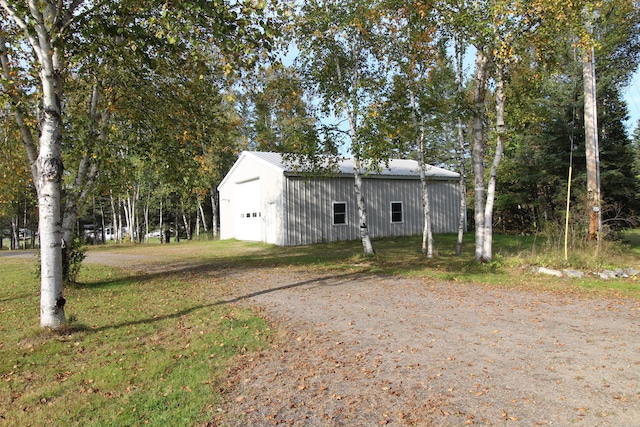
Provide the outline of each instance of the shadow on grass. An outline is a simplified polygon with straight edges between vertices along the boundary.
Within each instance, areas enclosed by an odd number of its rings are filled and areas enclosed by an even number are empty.
[[[18,295],[2,299],[0,299],[0,304],[18,300],[23,299],[34,297],[34,294],[29,293],[25,293],[25,294]]]
[[[140,319],[92,328],[83,327],[83,325],[77,324],[75,330],[86,333],[98,333],[107,330],[130,327],[159,322],[166,320],[176,319],[203,309],[226,305],[230,305],[262,295],[273,293],[285,290],[307,286],[321,287],[324,286],[337,286],[351,279],[361,275],[361,273],[347,273],[338,275],[333,274],[323,277],[311,279],[271,288],[269,288],[246,294],[219,300],[208,304],[202,304],[180,310],[174,313],[164,315],[154,316],[150,318]],[[73,324],[69,327],[74,327]]]
[[[229,254],[224,243],[213,243],[201,258],[184,260],[170,259],[165,263],[152,262],[135,266],[139,270],[128,276],[85,283],[74,284],[75,287],[94,288],[119,287],[176,276],[176,278],[192,276],[223,277],[227,271],[244,268],[307,267],[339,272],[347,270],[362,273],[401,275],[438,276],[443,273],[456,277],[472,276],[486,274],[502,275],[499,262],[487,263],[476,262],[473,258],[473,235],[465,236],[465,250],[461,256],[455,256],[456,235],[435,235],[435,246],[437,255],[432,258],[426,258],[421,252],[421,236],[390,238],[373,240],[377,255],[368,258],[362,254],[362,247],[360,241],[344,241],[304,246],[284,247],[255,243],[231,242],[246,249]],[[531,244],[524,237],[521,241],[507,238],[510,246],[502,245],[503,250],[516,252]]]

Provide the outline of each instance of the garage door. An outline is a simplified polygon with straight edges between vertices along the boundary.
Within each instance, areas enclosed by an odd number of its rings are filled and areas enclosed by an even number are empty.
[[[235,238],[239,240],[262,241],[262,221],[260,191],[260,179],[254,180],[236,184],[236,217]]]

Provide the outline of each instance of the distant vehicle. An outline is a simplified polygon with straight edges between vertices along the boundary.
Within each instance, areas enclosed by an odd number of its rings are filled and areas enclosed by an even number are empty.
[[[18,234],[18,236],[20,240],[31,239],[32,237],[32,232],[30,229],[24,228],[20,228]]]
[[[102,230],[103,229],[99,228],[96,233],[91,225],[87,225],[89,226],[85,226],[84,235],[85,240],[89,241],[93,241],[95,236],[97,235],[97,238],[100,242],[102,239]],[[111,240],[115,240],[115,235],[111,226],[106,226],[104,236],[107,241]]]
[[[148,238],[158,238],[161,236],[161,232],[160,230],[156,230],[146,234],[145,237]]]

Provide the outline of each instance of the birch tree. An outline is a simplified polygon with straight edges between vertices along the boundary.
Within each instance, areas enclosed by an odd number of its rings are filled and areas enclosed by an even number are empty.
[[[376,52],[381,50],[381,42],[376,25],[379,21],[379,14],[374,0],[361,0],[344,3],[331,0],[311,0],[302,5],[299,19],[296,23],[296,42],[299,47],[303,72],[321,99],[322,112],[326,115],[344,119],[345,126],[342,130],[349,140],[349,149],[354,159],[354,189],[358,214],[358,225],[365,255],[369,256],[375,253],[371,242],[367,216],[367,205],[363,188],[363,175],[369,167],[376,167],[386,158],[388,150],[377,136],[365,130],[365,121],[375,114],[381,86],[386,83],[386,71],[376,56]]]
[[[475,68],[473,85],[472,155],[474,182],[475,257],[479,262],[492,260],[493,211],[496,192],[497,172],[503,157],[505,144],[508,136],[505,114],[506,97],[505,86],[511,66],[519,61],[520,57],[529,50],[542,52],[561,33],[556,31],[555,16],[565,20],[568,8],[563,4],[547,2],[546,0],[527,2],[489,0],[468,2],[445,2],[443,15],[453,34],[461,35],[475,50]],[[493,81],[495,104],[493,110],[494,123],[492,127],[495,144],[488,145],[487,106],[490,81]],[[491,165],[486,177],[486,163]],[[491,153],[491,160],[486,158]]]
[[[86,160],[80,159],[74,182],[67,187],[73,191],[75,199],[65,206],[61,193],[63,174],[63,130],[69,117],[63,103],[66,99],[65,85],[69,79],[95,77],[88,113],[95,119],[89,124],[88,141],[92,146],[99,145],[101,130],[108,130],[106,116],[113,112],[104,97],[103,72],[113,71],[102,66],[113,64],[108,59],[119,59],[120,54],[138,53],[145,60],[128,64],[129,68],[116,71],[133,73],[164,58],[167,51],[194,53],[193,48],[205,41],[234,60],[225,61],[229,69],[242,66],[243,61],[270,48],[274,35],[273,23],[275,15],[266,14],[267,2],[240,1],[230,5],[197,1],[193,2],[166,3],[153,1],[90,1],[86,0],[36,1],[0,0],[0,57],[3,93],[10,97],[15,121],[21,132],[38,197],[41,252],[41,326],[56,328],[65,322],[65,299],[63,295],[63,249],[70,247],[70,239],[65,230],[70,230],[77,210],[69,206],[82,207],[90,190],[92,177],[96,176],[100,168],[95,153],[88,148]],[[100,106],[101,110],[90,111],[93,105]],[[36,96],[39,102],[28,102]]]
[[[387,34],[390,39],[386,51],[389,59],[395,66],[394,84],[393,89],[401,92],[392,97],[391,103],[399,103],[407,108],[390,105],[388,109],[395,116],[391,121],[396,123],[394,135],[400,139],[408,139],[415,153],[418,161],[423,211],[423,226],[422,253],[428,257],[433,257],[433,241],[431,225],[431,210],[429,196],[429,184],[426,177],[426,130],[427,122],[439,107],[439,101],[427,95],[431,92],[428,87],[434,85],[433,71],[437,66],[438,53],[437,44],[437,26],[431,5],[401,4],[392,3],[388,12],[387,27]]]

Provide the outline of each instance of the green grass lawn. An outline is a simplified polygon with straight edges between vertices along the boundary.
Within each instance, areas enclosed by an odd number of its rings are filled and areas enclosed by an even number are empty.
[[[237,355],[268,346],[272,337],[269,325],[257,315],[244,308],[222,302],[230,286],[216,273],[227,267],[277,267],[362,272],[423,277],[427,280],[509,287],[544,289],[555,292],[573,292],[606,297],[619,296],[638,298],[640,294],[637,279],[604,281],[590,277],[574,280],[535,276],[528,273],[532,264],[559,267],[581,267],[592,257],[591,253],[574,254],[567,262],[541,238],[495,236],[495,261],[483,264],[473,261],[473,234],[466,235],[463,257],[454,257],[455,235],[436,236],[436,257],[427,260],[420,252],[420,236],[374,240],[376,257],[362,257],[360,242],[341,242],[311,246],[282,248],[263,244],[232,241],[184,242],[178,244],[118,245],[88,249],[150,257],[156,264],[181,263],[194,267],[187,272],[143,274],[115,268],[88,264],[83,267],[78,282],[65,288],[69,326],[56,333],[39,329],[39,281],[29,272],[35,270],[33,260],[0,257],[1,282],[0,299],[0,425],[69,425],[74,426],[201,425],[215,418],[225,396],[225,375]],[[593,268],[640,267],[640,234],[630,233],[624,237],[628,243],[605,246],[606,254],[595,261]]]
[[[198,425],[215,418],[221,397],[220,389],[224,387],[224,374],[234,356],[266,345],[269,339],[269,326],[260,318],[243,309],[216,303],[224,290],[202,278],[167,275],[139,276],[109,268],[92,265],[84,267],[80,282],[65,290],[70,326],[57,334],[38,329],[39,302],[37,281],[25,271],[32,270],[33,261],[0,259],[3,281],[0,297],[0,425],[71,425],[75,426]]]

